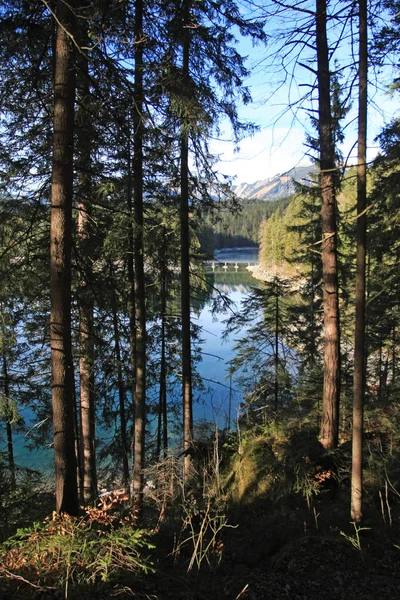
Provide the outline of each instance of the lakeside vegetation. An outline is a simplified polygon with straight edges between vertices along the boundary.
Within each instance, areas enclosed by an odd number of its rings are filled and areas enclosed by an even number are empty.
[[[262,200],[240,200],[234,209],[218,210],[216,222],[214,224],[211,215],[206,220],[204,226],[200,229],[199,238],[204,252],[209,256],[213,256],[215,249],[220,249],[236,247],[244,247],[257,246],[259,242],[260,228],[260,223],[264,220],[268,220],[275,212],[284,210],[290,204],[290,197],[277,200],[268,201]]]

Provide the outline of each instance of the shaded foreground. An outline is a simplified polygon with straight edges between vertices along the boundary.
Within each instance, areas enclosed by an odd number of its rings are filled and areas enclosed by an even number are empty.
[[[351,599],[400,598],[399,549],[400,498],[396,486],[400,463],[394,445],[386,446],[382,437],[374,434],[367,441],[365,520],[361,529],[349,522],[349,481],[350,443],[345,441],[335,452],[324,451],[309,427],[280,430],[276,423],[256,427],[244,433],[239,448],[235,439],[229,437],[222,448],[212,441],[202,447],[197,462],[198,477],[194,477],[191,489],[183,494],[180,476],[182,464],[172,459],[148,470],[152,483],[148,486],[143,519],[139,528],[122,492],[105,497],[77,518],[52,516],[45,523],[23,530],[2,544],[0,599],[37,598],[136,598],[209,600],[214,599]],[[31,495],[24,504],[24,493],[28,496],[28,486],[15,499],[15,509],[25,516],[25,525],[47,511],[44,495]],[[11,501],[6,509],[9,519],[7,535],[14,532],[18,523],[12,523],[13,506]],[[5,529],[5,505],[3,501],[1,517],[3,540]]]

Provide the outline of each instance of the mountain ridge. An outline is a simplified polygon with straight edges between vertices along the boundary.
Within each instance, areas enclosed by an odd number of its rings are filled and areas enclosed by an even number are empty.
[[[295,167],[284,172],[276,175],[271,178],[263,180],[258,180],[252,184],[244,183],[238,185],[233,188],[236,195],[241,199],[254,199],[268,201],[277,200],[292,195],[295,191],[293,180],[297,181],[306,185],[309,184],[309,174],[315,170],[314,166],[310,164],[305,166]]]

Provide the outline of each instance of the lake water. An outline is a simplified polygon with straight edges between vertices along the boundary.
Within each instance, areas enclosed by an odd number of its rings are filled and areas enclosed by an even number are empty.
[[[204,389],[195,392],[194,397],[195,401],[193,410],[195,425],[204,422],[217,423],[219,428],[227,427],[230,414],[230,427],[234,426],[237,415],[238,406],[242,398],[241,393],[230,380],[227,372],[229,360],[233,357],[234,338],[223,340],[224,322],[231,313],[211,315],[212,298],[200,310],[193,313],[193,319],[202,329],[201,361],[197,364],[197,369],[204,382]],[[244,249],[229,249],[215,252],[215,261],[207,265],[207,279],[214,289],[213,296],[219,293],[226,294],[232,302],[232,310],[239,309],[242,301],[251,286],[256,286],[257,282],[246,269],[247,264],[256,264],[258,260],[258,248],[246,248]],[[43,448],[36,450],[29,450],[26,445],[27,439],[26,434],[15,434],[14,439],[14,447],[15,461],[18,466],[50,472],[53,470],[53,448]],[[1,438],[1,450],[6,452],[5,433]],[[25,408],[23,416],[28,420],[30,410]]]
[[[216,289],[214,296],[220,292],[227,295],[232,304],[232,310],[225,314],[212,315],[211,311],[212,301],[207,302],[195,322],[202,327],[202,338],[204,342],[202,349],[202,360],[197,367],[207,389],[200,397],[200,402],[196,402],[193,409],[194,421],[199,420],[210,421],[217,424],[221,428],[227,427],[230,418],[229,426],[233,425],[237,418],[237,410],[242,397],[241,391],[235,387],[228,374],[228,363],[233,357],[234,336],[223,340],[225,326],[224,321],[235,311],[239,310],[244,297],[249,291],[251,286],[256,286],[257,282],[246,269],[247,264],[258,264],[258,249],[254,248],[218,250],[215,254],[215,262],[211,267],[212,284]]]

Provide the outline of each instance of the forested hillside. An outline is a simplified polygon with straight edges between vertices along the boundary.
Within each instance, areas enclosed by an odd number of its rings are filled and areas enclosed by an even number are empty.
[[[392,103],[399,98],[398,56],[400,15],[398,0],[345,2],[316,0],[293,3],[269,0],[259,4],[232,1],[144,0],[4,0],[0,12],[0,598],[132,598],[222,600],[399,598],[400,496],[400,212],[400,118]],[[235,154],[243,140],[264,131],[248,118],[253,109],[269,112],[278,100],[285,103],[271,127],[286,138],[294,124],[303,123],[305,152],[313,164],[312,182],[302,177],[291,196],[289,171],[279,175],[274,200],[261,200],[269,184],[239,191],[224,173],[217,143],[230,143]],[[261,266],[252,286],[246,261],[211,261],[215,248],[255,245],[260,242]],[[386,118],[375,143],[368,137],[377,104]],[[31,458],[29,469],[17,456],[21,446]],[[221,381],[214,373],[225,365]]]
[[[216,215],[208,217],[205,224],[200,230],[199,235],[202,247],[208,256],[212,256],[214,249],[221,248],[242,247],[258,245],[260,241],[260,223],[269,219],[275,212],[284,210],[289,203],[291,197],[295,194],[296,185],[302,185],[307,187],[313,184],[312,180],[313,166],[292,168],[284,174],[277,175],[270,179],[257,181],[253,184],[243,184],[232,187],[237,199],[236,207],[223,208],[218,211]]]
[[[205,219],[205,224],[199,231],[199,238],[203,249],[207,256],[212,256],[215,249],[223,248],[257,246],[259,242],[260,228],[260,222],[268,219],[277,211],[284,209],[290,203],[290,197],[277,200],[266,201],[264,200],[246,200],[238,201],[237,205],[229,209],[221,209],[214,220],[211,216]]]
[[[293,271],[293,267],[307,269],[306,264],[302,263],[304,255],[318,248],[310,248],[314,241],[318,245],[317,237],[320,230],[319,219],[319,205],[312,188],[299,186],[297,193],[287,200],[261,222],[258,237],[260,248],[260,262],[265,269],[279,267],[288,272]],[[342,174],[337,196],[337,208],[341,218],[343,232],[341,238],[343,250],[347,257],[343,259],[347,265],[354,255],[354,215],[356,200],[356,173],[354,169],[350,169]],[[370,183],[374,178],[374,168],[372,167],[370,173]]]

